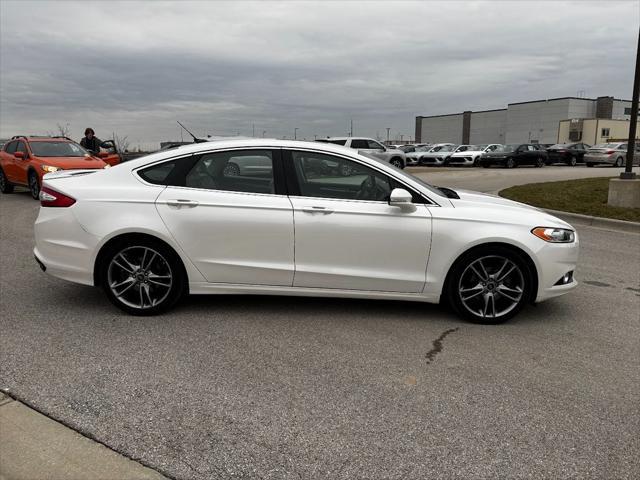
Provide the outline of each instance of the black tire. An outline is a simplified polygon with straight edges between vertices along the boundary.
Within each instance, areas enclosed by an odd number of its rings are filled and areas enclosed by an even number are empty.
[[[517,314],[534,297],[533,286],[533,273],[525,260],[520,254],[508,248],[496,245],[475,248],[460,257],[453,265],[447,277],[444,294],[449,304],[458,315],[474,323],[485,324],[497,324],[505,322]],[[484,263],[484,271],[488,276],[489,280],[485,282],[476,274],[478,284],[473,286],[477,281],[466,282],[475,275],[471,266],[480,260]],[[482,315],[477,312],[472,311],[474,304],[490,313],[489,305],[493,305],[493,311],[498,316]],[[507,275],[505,280],[499,283],[496,278],[491,279],[492,275],[503,275],[512,265],[516,269]],[[505,295],[507,291],[515,297],[511,299]],[[515,288],[519,288],[519,298],[517,293],[512,293]],[[467,293],[466,304],[461,296]],[[503,271],[499,269],[506,264]],[[496,310],[505,310],[503,313]]]
[[[40,185],[39,180],[37,175],[32,169],[28,175],[28,185],[32,198],[39,201]]]
[[[0,191],[4,194],[9,194],[13,192],[14,191],[14,187],[7,179],[1,167],[0,170]]]
[[[538,157],[536,160],[535,167],[540,168],[544,167],[545,165],[545,161],[542,157]]]
[[[595,165],[594,164],[589,162],[587,162],[586,165],[586,167],[591,168]]]
[[[99,281],[106,295],[113,304],[122,310],[133,315],[144,316],[160,314],[172,308],[183,296],[187,289],[187,278],[181,261],[177,254],[164,243],[146,237],[134,238],[130,237],[124,241],[113,244],[105,254],[101,256],[98,274]],[[148,256],[141,258],[141,266],[134,263],[135,258],[140,258],[145,248]],[[119,286],[127,287],[120,290],[119,295],[113,291]],[[152,292],[156,299],[156,304],[152,298]],[[141,303],[142,306],[137,306],[133,303]],[[145,301],[150,304],[145,306]]]
[[[240,174],[240,170],[239,166],[235,163],[231,162],[233,163],[229,163],[224,167],[223,172],[224,176],[239,176]]]
[[[573,156],[568,160],[567,165],[574,167],[576,166],[577,162],[577,160],[575,156]]]
[[[517,163],[515,162],[513,158],[507,158],[506,162],[505,164],[506,168],[511,169],[517,167]]]
[[[402,158],[399,158],[395,157],[391,159],[389,163],[394,166],[400,169],[403,169],[404,167],[403,163],[401,159]]]
[[[618,157],[615,162],[613,166],[615,168],[619,168],[623,166],[623,161],[622,157]]]

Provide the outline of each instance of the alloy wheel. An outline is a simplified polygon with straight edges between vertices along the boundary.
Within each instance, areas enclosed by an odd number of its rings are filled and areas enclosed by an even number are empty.
[[[37,200],[39,197],[40,188],[37,176],[34,172],[31,172],[28,179],[29,189],[33,198]]]
[[[576,166],[577,162],[577,161],[576,157],[571,156],[573,157],[570,158],[569,165],[573,167],[574,166]]]
[[[506,162],[506,167],[509,168],[514,168],[515,166],[515,162],[512,158],[508,158]]]
[[[497,255],[491,255],[479,258],[470,263],[463,272],[458,283],[458,294],[462,304],[470,313],[489,320],[498,318],[508,314],[519,305],[524,295],[525,283],[523,272],[515,262],[505,257]]]
[[[154,249],[146,246],[132,246],[124,249],[115,254],[110,261],[107,272],[107,280],[109,288],[114,296],[125,305],[132,308],[143,310],[155,307],[165,301],[171,291],[173,283],[173,273],[170,265],[163,255]]]
[[[390,163],[394,166],[398,168],[402,168],[402,164],[401,160],[397,159],[392,159]]]

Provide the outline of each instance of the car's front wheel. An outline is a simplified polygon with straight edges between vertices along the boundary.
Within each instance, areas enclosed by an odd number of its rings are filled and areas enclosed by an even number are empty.
[[[170,248],[160,242],[144,239],[133,241],[118,243],[109,250],[103,258],[99,267],[100,282],[107,296],[113,304],[128,313],[136,315],[151,315],[161,313],[172,307],[181,297],[186,288],[186,278],[179,258]]]
[[[404,168],[403,167],[403,164],[401,159],[399,158],[394,158],[390,160],[390,164],[400,169]]]
[[[568,165],[574,167],[576,166],[577,162],[577,160],[575,156],[571,156],[568,162]]]
[[[538,168],[542,168],[545,164],[545,162],[544,158],[540,157],[539,156],[536,160],[535,166]]]
[[[0,169],[0,192],[5,193],[5,194],[12,193],[14,189],[14,185],[10,184],[6,177],[1,167]]]
[[[506,321],[518,313],[531,298],[532,280],[530,269],[520,255],[507,248],[497,246],[493,247],[482,247],[471,251],[459,259],[452,269],[447,282],[447,295],[450,303],[458,314],[475,323],[496,324]]]
[[[511,169],[511,168],[515,168],[517,165],[514,159],[512,158],[508,158],[506,161],[506,168]]]
[[[28,177],[28,184],[31,195],[34,200],[39,200],[40,186],[39,180],[37,175],[34,171],[30,171]]]

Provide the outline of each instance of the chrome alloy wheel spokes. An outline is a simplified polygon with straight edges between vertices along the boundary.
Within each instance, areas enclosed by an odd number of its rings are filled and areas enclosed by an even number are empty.
[[[133,308],[146,309],[156,306],[166,299],[171,289],[173,277],[170,265],[164,257],[154,249],[143,246],[134,246],[122,250],[113,257],[108,267],[107,280],[112,293],[123,303]]]
[[[474,261],[463,271],[458,286],[460,300],[467,310],[484,318],[494,318],[503,316],[515,308],[522,299],[524,288],[524,276],[518,265],[509,259],[497,255],[482,257]]]

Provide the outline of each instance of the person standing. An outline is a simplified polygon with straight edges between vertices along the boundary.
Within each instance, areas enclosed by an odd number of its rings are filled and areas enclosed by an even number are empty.
[[[101,140],[96,137],[93,128],[86,128],[84,134],[85,135],[80,142],[80,145],[89,151],[94,154],[98,154],[100,151]]]

